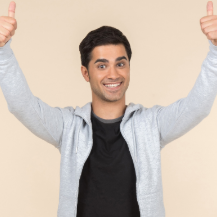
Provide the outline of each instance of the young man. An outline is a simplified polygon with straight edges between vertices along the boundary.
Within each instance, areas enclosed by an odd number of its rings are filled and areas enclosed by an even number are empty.
[[[217,51],[216,16],[212,15],[212,2],[208,2],[208,15],[200,19],[201,29],[209,40],[210,49],[202,65],[201,71],[194,86],[187,97],[178,100],[168,106],[155,105],[149,109],[140,104],[131,103],[125,106],[125,95],[130,79],[130,61],[132,52],[128,40],[118,29],[107,26],[103,26],[88,33],[79,46],[81,57],[81,71],[85,80],[90,83],[92,94],[92,102],[89,102],[82,107],[51,107],[37,97],[32,94],[20,67],[10,46],[14,32],[17,27],[16,20],[14,19],[15,3],[10,2],[9,17],[0,17],[0,85],[8,105],[9,111],[29,129],[32,133],[56,147],[61,152],[60,181],[60,192],[58,212],[58,217],[95,217],[99,216],[118,217],[165,217],[161,173],[161,150],[167,144],[185,134],[203,120],[209,114],[217,93]]]

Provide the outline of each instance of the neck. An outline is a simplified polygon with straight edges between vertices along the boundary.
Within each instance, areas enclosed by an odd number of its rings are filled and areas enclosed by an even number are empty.
[[[118,118],[123,115],[124,115],[127,105],[125,105],[125,96],[121,98],[123,99],[113,102],[109,102],[93,98],[92,101],[91,106],[94,113],[95,114],[99,117],[103,119],[114,119]]]

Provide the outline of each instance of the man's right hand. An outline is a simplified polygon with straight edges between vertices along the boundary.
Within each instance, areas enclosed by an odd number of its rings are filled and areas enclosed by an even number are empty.
[[[8,16],[0,16],[0,47],[3,47],[10,39],[15,33],[15,31],[17,28],[17,22],[15,18],[15,13],[16,3],[12,1],[11,3],[10,1],[8,12]]]

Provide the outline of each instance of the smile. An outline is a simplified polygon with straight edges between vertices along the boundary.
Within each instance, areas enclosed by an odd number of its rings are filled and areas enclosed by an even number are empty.
[[[119,87],[121,87],[123,82],[119,82],[121,83],[109,84],[103,84],[107,90],[117,90],[121,88]]]

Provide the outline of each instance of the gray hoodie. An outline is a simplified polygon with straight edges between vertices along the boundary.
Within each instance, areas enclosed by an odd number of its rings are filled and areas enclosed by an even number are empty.
[[[209,51],[205,59],[202,64],[201,71],[193,87],[187,96],[178,100],[167,106],[156,105],[150,108],[147,108],[140,104],[130,103],[127,107],[120,126],[121,133],[126,141],[134,164],[137,179],[136,186],[136,191],[141,217],[165,217],[165,210],[163,200],[163,194],[161,170],[161,150],[167,144],[185,134],[202,121],[209,114],[217,93],[217,48],[209,39]],[[69,106],[63,108],[50,106],[37,97],[33,95],[29,87],[21,69],[10,46],[12,38],[2,47],[0,47],[0,85],[8,106],[9,111],[24,125],[34,134],[44,140],[51,144],[58,149],[61,155],[60,172],[59,204],[57,214],[58,217],[76,217],[79,181],[84,164],[90,153],[93,143],[92,136],[91,113],[91,101],[81,107],[76,106],[76,108]]]

